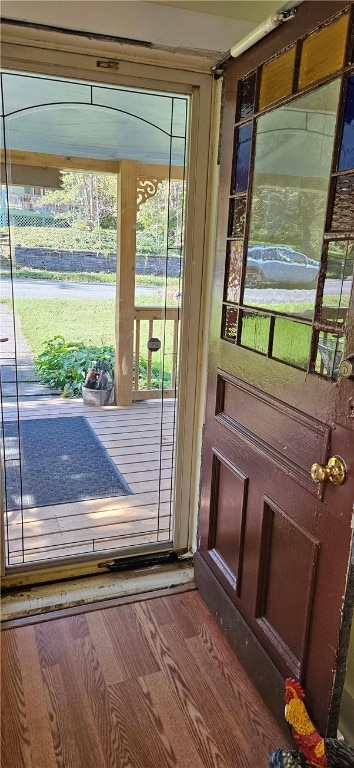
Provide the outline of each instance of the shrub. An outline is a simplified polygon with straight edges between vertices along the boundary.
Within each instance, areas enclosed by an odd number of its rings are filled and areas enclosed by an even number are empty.
[[[82,387],[88,371],[96,360],[102,360],[108,363],[113,375],[115,362],[115,351],[113,345],[89,346],[83,342],[74,342],[66,341],[63,336],[55,336],[54,338],[44,343],[44,350],[35,359],[35,367],[40,376],[40,380],[51,388],[58,389],[62,392],[62,396],[68,398],[77,398],[82,396]],[[147,361],[144,357],[140,357],[139,364],[139,382],[141,389],[147,386]],[[161,375],[160,366],[155,364],[152,368],[151,377],[151,388],[156,389],[160,388]],[[163,383],[164,388],[170,388],[170,374],[164,370]]]
[[[44,350],[36,357],[35,362],[36,369],[40,376],[42,382],[53,388],[61,390],[63,397],[81,397],[83,384],[87,373],[97,359],[106,361],[114,372],[114,349],[113,345],[89,346],[83,342],[68,342],[61,336],[56,336],[44,344]]]

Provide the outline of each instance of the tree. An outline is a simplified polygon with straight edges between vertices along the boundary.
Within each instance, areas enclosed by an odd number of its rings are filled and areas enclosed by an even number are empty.
[[[36,203],[37,207],[45,208],[52,211],[56,220],[63,220],[74,228],[89,230],[95,233],[99,248],[103,246],[101,230],[117,230],[117,184],[115,175],[87,173],[62,170],[61,175],[61,189],[47,191]],[[184,187],[182,182],[165,180],[158,185],[156,194],[142,205],[137,215],[137,253],[161,255],[165,253],[167,243],[170,248],[179,249],[182,244]]]
[[[117,200],[116,175],[85,173],[70,171],[61,171],[61,189],[47,191],[45,195],[35,204],[39,207],[44,207],[53,210],[57,218],[64,218],[71,222],[73,226],[85,227],[89,229],[99,228],[116,228],[117,216]]]
[[[142,205],[137,216],[137,252],[142,253],[152,253],[161,254],[165,253],[167,241],[170,248],[179,248],[182,244],[183,220],[183,206],[184,194],[183,182],[166,180],[158,185],[156,194]]]

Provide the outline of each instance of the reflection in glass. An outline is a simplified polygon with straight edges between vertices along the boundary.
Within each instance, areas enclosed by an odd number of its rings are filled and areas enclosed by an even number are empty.
[[[246,196],[235,198],[230,199],[229,227],[229,236],[233,237],[242,236],[244,235],[245,226],[246,208]]]
[[[234,307],[230,306],[224,306],[223,311],[223,320],[222,337],[226,340],[236,343],[237,329],[238,309]]]
[[[352,75],[348,80],[347,92],[346,97],[344,116],[344,122],[342,138],[341,142],[339,162],[338,166],[339,170],[351,169],[354,168],[354,76]]]
[[[343,323],[346,317],[352,287],[353,277],[354,253],[354,245],[353,241],[329,241],[327,247],[327,267],[322,300],[321,318],[326,321]]]
[[[272,357],[279,360],[290,364],[295,367],[307,370],[310,351],[311,333],[311,326],[305,324],[282,318],[276,317],[275,321],[272,353]]]
[[[270,321],[270,316],[247,312],[242,312],[242,319],[241,345],[248,347],[263,354],[267,354],[268,348]]]
[[[253,115],[254,109],[255,92],[256,80],[256,71],[242,81],[240,86],[241,92],[240,96],[239,113],[236,120],[244,119]]]
[[[332,229],[342,231],[351,231],[354,227],[354,176],[350,175],[339,177],[336,182],[336,186],[332,219]]]
[[[343,355],[344,345],[344,337],[320,331],[318,339],[317,355],[315,365],[315,371],[326,377],[333,378],[338,378],[340,363]]]
[[[246,192],[248,184],[251,148],[252,123],[248,123],[242,126],[238,129],[235,173],[234,190],[236,192]]]
[[[240,297],[241,274],[243,257],[243,241],[233,241],[228,243],[228,264],[227,271],[226,294],[226,301],[237,303]]]
[[[296,98],[289,104],[260,117],[257,124],[255,163],[248,252],[246,272],[244,303],[306,317],[313,315],[315,299],[315,288],[321,254],[338,102],[341,82],[336,80],[312,93]]]

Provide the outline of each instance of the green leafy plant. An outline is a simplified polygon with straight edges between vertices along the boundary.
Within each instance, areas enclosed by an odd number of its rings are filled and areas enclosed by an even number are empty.
[[[156,364],[152,364],[151,371],[151,389],[161,389],[162,370],[159,364],[154,363]],[[147,376],[148,370],[147,359],[140,355],[139,364],[139,386],[143,389],[147,387]],[[171,386],[171,375],[168,370],[164,370],[163,375],[163,389],[169,389]]]
[[[62,391],[62,396],[69,398],[81,397],[83,384],[87,373],[97,359],[107,361],[113,374],[114,369],[114,349],[113,345],[89,346],[83,342],[75,342],[67,341],[61,336],[55,336],[54,338],[44,343],[44,350],[35,358],[35,367],[40,376],[42,382],[46,383],[49,387],[58,389]]]
[[[88,345],[83,342],[66,341],[64,337],[59,335],[43,343],[44,349],[35,359],[35,366],[42,382],[46,384],[51,388],[58,389],[62,392],[62,396],[68,398],[76,398],[82,396],[82,387],[88,371],[96,360],[102,360],[108,363],[112,376],[114,371],[115,359],[115,353],[113,345]],[[151,389],[160,389],[162,372],[159,365],[153,364],[151,374]],[[142,388],[147,387],[147,361],[144,357],[140,357],[139,364],[139,383]],[[171,379],[169,371],[164,371],[163,380],[164,389],[171,388]]]

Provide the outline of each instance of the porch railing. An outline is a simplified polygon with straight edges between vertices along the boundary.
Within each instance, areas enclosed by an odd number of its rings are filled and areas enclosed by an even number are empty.
[[[163,391],[163,397],[175,397],[176,391],[178,352],[179,307],[151,307],[141,306],[135,307],[134,316],[134,361],[132,399],[137,400],[155,398],[160,399]],[[151,338],[158,338],[161,342],[161,350],[154,352],[147,349],[147,341]]]

